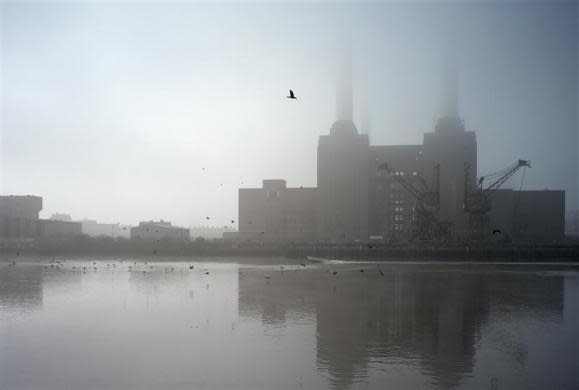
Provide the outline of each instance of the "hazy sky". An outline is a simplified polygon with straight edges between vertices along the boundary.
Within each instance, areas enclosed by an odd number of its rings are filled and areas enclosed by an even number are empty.
[[[467,128],[478,134],[479,175],[500,169],[523,157],[533,162],[524,182],[527,189],[566,189],[568,206],[577,207],[578,150],[578,11],[576,2],[514,2],[500,5],[481,2],[466,4],[434,2],[365,4],[212,4],[173,2],[1,2],[1,187],[2,194],[35,194],[44,197],[44,218],[55,212],[67,212],[75,219],[92,218],[105,222],[136,223],[141,220],[165,218],[183,226],[206,224],[222,226],[237,218],[237,188],[261,185],[262,179],[285,178],[290,186],[316,186],[317,136],[327,133],[335,117],[336,69],[344,39],[353,42],[356,113],[363,97],[371,117],[372,144],[421,144],[423,132],[431,131],[442,110],[442,71],[445,42],[450,35],[460,49],[460,112]],[[300,100],[284,99],[291,87]],[[518,189],[518,178],[510,183]]]

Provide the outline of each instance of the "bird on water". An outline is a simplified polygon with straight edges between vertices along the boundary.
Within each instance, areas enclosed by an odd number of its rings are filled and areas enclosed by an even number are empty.
[[[289,92],[289,96],[286,96],[286,98],[295,99],[297,99],[294,94],[293,90],[290,89]]]

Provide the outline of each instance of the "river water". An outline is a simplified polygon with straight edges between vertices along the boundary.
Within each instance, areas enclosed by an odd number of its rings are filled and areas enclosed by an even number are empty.
[[[285,259],[224,259],[156,262],[124,259],[58,259],[20,259],[15,266],[0,261],[0,389],[313,389],[382,388],[579,389],[579,265],[523,265],[451,263],[375,263],[305,264]]]

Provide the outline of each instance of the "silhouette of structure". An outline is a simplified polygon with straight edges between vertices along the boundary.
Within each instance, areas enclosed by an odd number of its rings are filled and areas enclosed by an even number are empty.
[[[270,242],[309,242],[316,234],[316,220],[318,189],[314,188],[287,188],[285,180],[263,180],[263,188],[239,189],[239,232],[238,237],[242,239],[255,240]]]
[[[39,218],[39,214],[42,209],[43,201],[42,197],[28,195],[24,196],[11,196],[0,196],[0,239],[28,239],[49,237],[50,238],[58,238],[75,236],[81,234],[81,224],[79,223],[54,219],[45,220]]]
[[[190,233],[190,237],[193,239],[197,238],[212,239],[217,239],[221,238],[230,233],[237,233],[232,221],[232,226],[226,226],[222,227],[216,226],[195,226],[189,228]]]
[[[50,219],[46,221],[42,219],[38,221],[38,228],[39,226],[38,234],[40,237],[49,238],[64,238],[78,236],[82,235],[82,225],[78,222],[55,220]]]
[[[311,234],[300,236],[300,241],[318,241],[334,243],[364,242],[372,238],[391,242],[424,239],[489,239],[493,229],[500,229],[504,236],[518,240],[551,241],[564,239],[565,191],[494,191],[489,200],[494,211],[485,216],[487,222],[477,235],[473,234],[472,213],[468,211],[467,196],[481,191],[477,187],[477,150],[476,133],[466,130],[459,113],[458,100],[458,74],[456,61],[450,53],[445,73],[443,114],[432,132],[425,133],[422,145],[371,145],[367,134],[360,134],[353,120],[353,95],[351,61],[345,61],[340,73],[336,106],[336,119],[328,135],[319,136],[317,162],[317,188],[308,189],[311,196],[295,205],[304,209],[292,209],[292,215],[316,215],[316,227],[311,227],[310,220],[298,222]],[[240,239],[252,238],[263,241],[289,241],[295,238],[287,221],[291,219],[281,206],[272,208],[273,201],[264,194],[268,193],[264,183],[264,190],[239,189]],[[425,225],[444,227],[448,233],[425,234]],[[424,203],[428,195],[431,208],[425,212]],[[378,169],[384,162],[390,168],[386,171]],[[315,197],[317,206],[314,210],[310,201]],[[249,221],[260,221],[258,228]],[[283,194],[291,191],[284,186]]]
[[[574,237],[575,239],[579,238],[579,210],[567,210],[565,217],[565,232],[567,236]]]
[[[170,222],[161,220],[159,221],[151,221],[145,222],[140,222],[138,226],[132,227],[130,231],[131,235],[131,239],[154,240],[158,240],[165,239],[177,241],[187,241],[190,240],[189,229],[173,226]]]
[[[55,213],[51,215],[50,220],[72,222],[72,218],[69,214],[63,213]]]
[[[32,238],[38,236],[38,228],[39,214],[42,209],[42,198],[37,196],[12,196],[0,196],[0,238],[13,239]]]
[[[82,228],[82,233],[89,236],[94,237],[98,237],[103,236],[117,238],[115,237],[119,237],[130,238],[130,231],[126,230],[127,229],[123,230],[119,223],[114,223],[110,224],[104,223],[100,223],[95,220],[85,219],[80,221]]]

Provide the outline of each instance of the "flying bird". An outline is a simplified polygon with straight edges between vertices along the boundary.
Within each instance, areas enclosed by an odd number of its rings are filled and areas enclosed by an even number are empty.
[[[297,99],[294,95],[293,89],[292,91],[290,88],[289,92],[289,96],[286,96],[286,98],[295,99]]]

